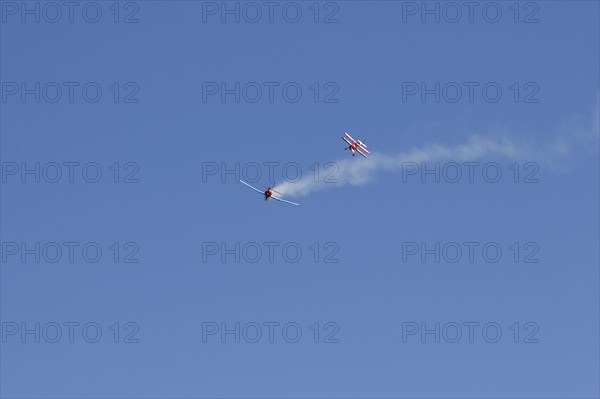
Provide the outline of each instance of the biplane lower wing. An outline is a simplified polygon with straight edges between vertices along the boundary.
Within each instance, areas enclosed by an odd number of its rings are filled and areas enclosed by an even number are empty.
[[[365,153],[361,152],[365,150],[364,149],[360,147],[357,147],[355,150],[361,155],[366,158],[368,158],[368,157]]]

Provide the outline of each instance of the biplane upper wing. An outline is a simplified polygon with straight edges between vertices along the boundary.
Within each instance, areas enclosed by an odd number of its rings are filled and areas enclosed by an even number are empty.
[[[351,143],[353,144],[357,144],[357,141],[350,136],[347,132],[344,132],[344,135],[353,142]]]

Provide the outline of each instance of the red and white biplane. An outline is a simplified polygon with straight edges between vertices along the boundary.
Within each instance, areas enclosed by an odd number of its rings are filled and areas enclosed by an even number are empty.
[[[264,195],[264,197],[265,201],[271,198],[275,200],[293,205],[299,206],[299,204],[279,198],[275,196],[273,196],[273,193],[276,193],[282,195],[282,194],[274,190],[274,183],[272,187],[264,187],[265,191],[260,190],[241,180],[240,181],[240,182],[249,187],[255,191],[263,195]]]
[[[354,157],[356,151],[357,152],[364,157],[367,158],[370,153],[367,149],[367,145],[363,142],[367,140],[362,141],[353,139],[348,133],[344,132],[344,136],[342,138],[349,146],[344,149],[346,150],[350,150]]]

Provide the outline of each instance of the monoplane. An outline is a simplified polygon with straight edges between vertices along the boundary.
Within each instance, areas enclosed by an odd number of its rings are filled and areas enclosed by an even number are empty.
[[[299,204],[289,201],[283,199],[275,196],[272,194],[275,193],[283,195],[275,190],[274,189],[274,184],[270,187],[264,187],[265,191],[260,190],[241,180],[240,181],[240,182],[249,187],[255,191],[263,195],[264,195],[264,197],[265,201],[271,198],[272,199],[282,202],[297,206],[299,206]]]

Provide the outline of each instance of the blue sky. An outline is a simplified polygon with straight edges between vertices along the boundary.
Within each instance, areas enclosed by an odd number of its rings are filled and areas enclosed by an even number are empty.
[[[269,8],[260,2],[261,19],[255,24],[252,6],[229,1],[227,8],[240,10],[239,22],[219,9],[221,2],[157,1],[81,3],[70,11],[28,1],[32,14],[24,13],[22,2],[1,1],[1,217],[1,397],[489,397],[599,397],[599,157],[598,153],[599,61],[599,2],[484,2],[452,24],[453,10],[438,2],[440,22],[418,2],[277,2],[269,22]],[[235,179],[246,178],[257,163],[263,176],[255,185],[269,185],[268,164],[274,164],[275,182],[298,207],[264,200]],[[373,158],[350,157],[340,137],[344,131],[368,142]],[[449,174],[457,164],[463,177],[454,184]],[[414,87],[434,90],[434,94],[408,93]],[[502,90],[497,101],[483,87]],[[239,322],[239,334],[221,335],[223,327],[234,331]],[[441,177],[420,173],[438,168]],[[463,89],[461,98],[453,102],[456,87]],[[330,172],[337,182],[321,184]],[[472,182],[465,162],[476,169]],[[257,325],[263,335],[252,343]],[[296,183],[292,172],[299,169],[302,176]],[[463,334],[453,342],[457,324]],[[303,334],[292,343],[298,326]],[[314,183],[315,163],[320,183]]]

